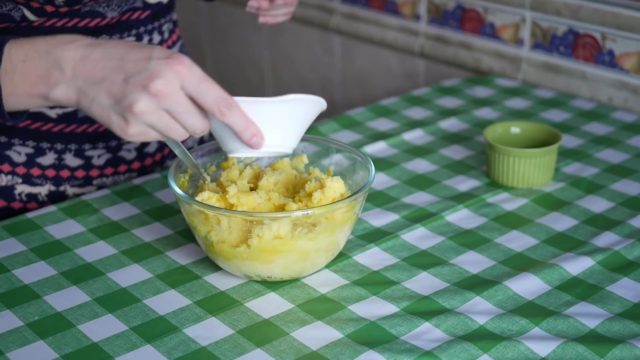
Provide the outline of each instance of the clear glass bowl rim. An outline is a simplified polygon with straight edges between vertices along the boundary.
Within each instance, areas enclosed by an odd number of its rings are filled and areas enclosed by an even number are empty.
[[[262,212],[234,210],[221,208],[201,202],[180,189],[175,182],[176,168],[180,160],[176,158],[170,167],[168,174],[168,182],[175,195],[181,199],[206,211],[235,216],[263,218],[287,218],[310,215],[352,200],[368,190],[372,184],[375,176],[375,168],[371,158],[362,152],[346,144],[336,140],[318,136],[306,135],[300,140],[315,144],[328,145],[338,148],[353,155],[362,160],[369,172],[367,180],[362,186],[345,198],[335,202],[313,208],[289,211],[271,212]],[[210,147],[216,140],[201,145],[191,150],[192,154],[206,147]]]

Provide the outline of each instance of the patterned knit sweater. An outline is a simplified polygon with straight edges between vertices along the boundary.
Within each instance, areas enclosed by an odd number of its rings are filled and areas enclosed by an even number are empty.
[[[166,164],[171,155],[169,149],[160,142],[140,143],[126,142],[80,111],[72,108],[43,108],[20,113],[0,113],[0,219],[8,217],[74,196],[112,185],[137,176],[156,171]],[[174,0],[18,0],[14,1],[0,1],[0,37],[26,37],[70,33],[81,34],[98,38],[123,39],[161,46],[169,49],[180,50],[182,44],[174,10]]]

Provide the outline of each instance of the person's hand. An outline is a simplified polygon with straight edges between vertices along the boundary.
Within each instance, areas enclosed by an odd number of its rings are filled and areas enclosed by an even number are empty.
[[[8,110],[28,109],[35,104],[20,104],[27,96],[18,97],[11,91],[12,85],[18,83],[21,78],[12,79],[27,70],[37,74],[38,64],[32,64],[46,47],[42,42],[57,42],[57,47],[49,50],[53,61],[40,60],[59,73],[46,93],[44,106],[64,106],[77,107],[124,139],[131,141],[150,141],[170,138],[181,141],[191,136],[203,136],[210,128],[208,114],[212,115],[230,126],[244,142],[253,147],[260,147],[263,140],[259,129],[240,108],[233,98],[186,56],[159,47],[120,40],[99,40],[78,36],[53,36],[20,40],[9,43],[2,69],[2,82],[5,104]]]
[[[298,4],[298,0],[249,0],[247,4],[246,10],[257,15],[258,22],[262,24],[277,24],[289,20],[292,16]]]

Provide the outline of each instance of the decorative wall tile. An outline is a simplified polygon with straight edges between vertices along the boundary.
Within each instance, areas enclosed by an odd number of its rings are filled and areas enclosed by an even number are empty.
[[[460,31],[470,34],[516,46],[523,46],[524,42],[525,26],[525,13],[516,9],[512,9],[505,7],[497,7],[487,3],[466,1],[464,2],[445,0],[428,0],[428,4],[427,15],[429,24],[437,26]]]
[[[411,20],[420,20],[419,9],[420,0],[341,0],[342,3],[360,6],[394,15]]]
[[[595,65],[604,68],[640,75],[640,37],[608,29],[591,27],[586,24],[571,22],[561,19],[538,15],[533,17],[531,39],[532,50],[549,54],[568,60],[578,61]]]

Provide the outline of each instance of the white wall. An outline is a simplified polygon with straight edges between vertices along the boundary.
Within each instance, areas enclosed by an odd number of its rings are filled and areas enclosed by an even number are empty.
[[[178,2],[178,10],[182,29],[189,53],[199,64],[233,95],[244,96],[264,96],[295,92],[315,93],[327,99],[329,106],[326,116],[343,112],[351,108],[449,78],[472,76],[470,71],[399,52],[293,21],[286,24],[275,26],[263,26],[256,23],[255,16],[246,12],[240,7],[221,2],[183,1]]]

